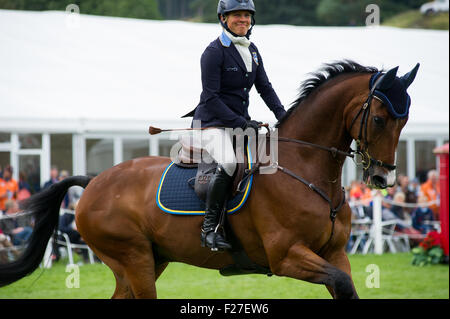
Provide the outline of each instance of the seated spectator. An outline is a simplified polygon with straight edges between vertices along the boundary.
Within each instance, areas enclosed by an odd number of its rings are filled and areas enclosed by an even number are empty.
[[[13,245],[18,246],[26,243],[32,233],[31,220],[31,216],[26,216],[12,217],[19,211],[19,206],[17,202],[13,200],[8,200],[5,205],[6,209],[4,217],[11,217],[13,218],[4,218],[0,220],[0,227],[6,235],[10,236],[12,240]]]
[[[68,208],[69,206],[70,201],[69,198],[69,193],[67,192],[61,204],[61,208]],[[60,173],[59,178],[58,176],[58,181],[61,181],[68,177],[69,177],[68,171],[64,170],[63,169]]]
[[[0,264],[4,264],[10,262],[10,259],[9,252],[16,258],[20,257],[19,256],[19,252],[15,249],[13,245],[8,238],[3,232],[1,228],[0,231]]]
[[[393,204],[390,210],[398,219],[405,220],[405,216],[404,209],[405,208],[400,205],[397,205]],[[393,201],[396,203],[402,204],[405,203],[405,194],[402,192],[397,192],[394,196]]]
[[[413,179],[410,185],[411,190],[415,193],[416,198],[418,198],[421,192],[420,189],[420,183],[418,178],[417,177]]]
[[[76,244],[87,245],[82,239],[79,233],[76,228],[75,219],[75,214],[71,213],[64,213],[59,220],[59,230],[62,232],[67,234],[71,243]],[[81,255],[85,263],[88,263],[89,261],[88,251],[86,249],[82,249],[78,251]],[[69,208],[74,210],[75,208],[72,204]]]
[[[440,193],[440,187],[438,178],[438,174],[436,170],[430,170],[428,173],[428,178],[426,182],[421,185],[421,193],[427,197],[428,202],[435,201],[436,201]],[[439,206],[436,204],[434,204],[430,206],[430,208],[433,212],[434,218],[435,220],[439,220]]]
[[[387,192],[385,196],[384,194],[384,198],[388,200],[393,201],[394,199],[394,197],[397,191],[397,189],[394,185],[394,187],[390,187],[386,190]],[[382,202],[383,209],[385,209],[390,210],[392,206],[391,204],[385,201]]]
[[[17,200],[20,201],[21,201],[30,197],[31,195],[31,189],[29,185],[26,180],[26,176],[24,172],[22,170],[19,174],[19,179],[18,188],[19,190],[17,196]]]
[[[426,196],[422,195],[420,195],[418,200],[418,204],[423,204],[423,206],[416,208],[412,213],[412,225],[415,229],[420,231],[422,234],[426,234],[433,229],[432,225],[427,224],[424,222],[429,221],[433,221],[433,213],[431,209],[430,208],[426,206],[427,200],[428,201]]]
[[[417,199],[416,192],[409,180],[409,176],[402,175],[398,178],[399,182],[398,192],[402,192],[405,196],[405,198],[404,202],[406,203],[410,203],[414,204],[417,203]],[[411,213],[412,209],[410,208],[404,208],[405,213],[406,212]]]
[[[397,221],[397,225],[396,228],[400,231],[402,231],[410,227],[406,221],[405,223],[404,217],[405,215],[403,211],[403,207],[399,205],[395,205],[395,204],[390,205],[387,203],[385,204],[391,207],[389,208],[383,207],[382,210],[382,221],[386,221],[395,220]],[[393,199],[392,200],[397,203],[404,203],[405,198],[403,193],[400,192],[395,194]],[[385,197],[388,198],[389,195]]]
[[[0,208],[1,212],[6,210],[5,205],[6,201],[11,199],[15,200],[17,197],[18,188],[18,184],[17,181],[12,178],[13,170],[11,166],[7,166],[4,170],[2,180],[0,177]]]
[[[349,195],[351,200],[355,200],[359,201],[361,198],[363,194],[362,191],[359,181],[354,181],[351,183]]]

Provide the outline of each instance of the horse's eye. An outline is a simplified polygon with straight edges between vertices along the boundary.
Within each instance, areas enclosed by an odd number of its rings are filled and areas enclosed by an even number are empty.
[[[373,119],[375,123],[378,127],[384,127],[385,125],[385,120],[381,117],[375,116]]]

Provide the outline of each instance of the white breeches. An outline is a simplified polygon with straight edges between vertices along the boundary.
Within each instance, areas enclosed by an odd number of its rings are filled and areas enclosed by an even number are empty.
[[[233,140],[231,134],[230,135],[231,130],[220,129],[214,128],[203,130],[201,132],[201,145],[217,163],[223,167],[226,173],[230,176],[234,174],[237,164],[237,162],[233,147]],[[199,139],[193,139],[198,141]]]

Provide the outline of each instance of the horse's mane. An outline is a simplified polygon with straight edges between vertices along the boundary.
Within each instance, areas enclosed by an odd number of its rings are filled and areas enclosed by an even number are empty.
[[[316,72],[310,73],[311,77],[301,83],[299,91],[300,91],[298,98],[291,104],[291,106],[283,117],[278,122],[274,127],[279,127],[298,107],[314,90],[326,82],[342,74],[359,73],[374,73],[379,72],[378,68],[363,66],[351,60],[344,60],[326,64]]]

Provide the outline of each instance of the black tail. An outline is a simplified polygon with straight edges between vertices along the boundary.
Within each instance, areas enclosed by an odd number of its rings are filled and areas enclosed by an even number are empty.
[[[32,196],[21,204],[23,210],[31,213],[35,220],[33,231],[26,248],[19,258],[15,261],[10,263],[0,265],[0,287],[10,284],[32,273],[39,265],[43,258],[46,248],[48,242],[58,224],[60,207],[66,193],[69,188],[76,185],[85,188],[92,178],[85,176],[74,176],[57,183],[45,190]]]

